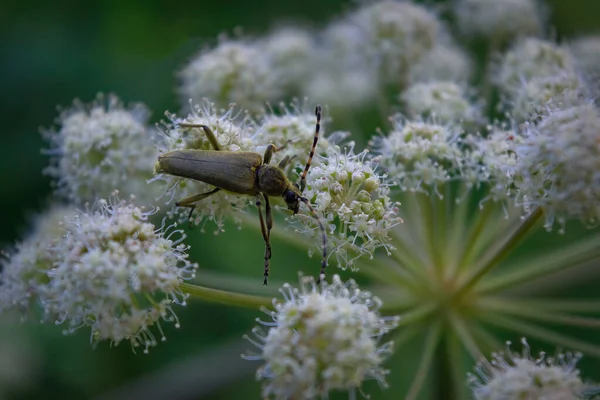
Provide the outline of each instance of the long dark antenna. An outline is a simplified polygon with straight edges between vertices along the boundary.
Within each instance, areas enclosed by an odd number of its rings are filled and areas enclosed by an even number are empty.
[[[306,176],[310,167],[315,151],[318,142],[320,129],[321,119],[322,115],[321,114],[322,109],[320,105],[317,105],[315,109],[315,115],[317,119],[316,124],[315,133],[310,153],[305,167],[300,179],[300,193],[303,193],[306,185]]]
[[[320,283],[321,277],[325,274],[325,270],[327,266],[327,237],[326,233],[325,228],[321,219],[314,208],[310,204],[307,198],[301,196],[300,199],[309,209],[312,216],[317,222],[321,231],[322,235],[322,255],[321,268],[317,283]]]

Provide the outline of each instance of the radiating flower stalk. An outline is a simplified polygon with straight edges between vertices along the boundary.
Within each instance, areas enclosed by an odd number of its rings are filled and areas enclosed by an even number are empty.
[[[126,107],[114,97],[100,98],[89,105],[77,104],[60,115],[58,129],[46,131],[51,162],[46,172],[55,180],[57,195],[69,202],[40,217],[32,233],[5,259],[0,279],[0,310],[16,308],[30,314],[37,305],[45,320],[63,324],[66,333],[89,328],[92,341],[128,342],[147,351],[164,337],[160,323],[179,323],[174,310],[192,298],[239,307],[261,307],[271,320],[261,321],[249,339],[255,349],[244,357],[261,363],[256,376],[263,384],[263,397],[279,399],[326,398],[330,392],[346,391],[351,399],[363,392],[365,380],[374,379],[381,387],[398,386],[398,375],[411,374],[410,384],[393,393],[407,399],[440,398],[477,399],[537,398],[548,393],[578,400],[598,388],[583,380],[576,368],[580,353],[533,357],[524,338],[522,353],[498,353],[507,333],[600,358],[600,345],[567,332],[566,328],[600,330],[600,300],[557,296],[554,288],[578,288],[600,262],[600,236],[595,229],[600,220],[600,112],[597,107],[599,64],[589,51],[598,47],[598,37],[583,37],[563,46],[544,38],[544,7],[535,0],[455,0],[451,6],[456,33],[488,43],[485,65],[476,65],[436,12],[410,1],[382,0],[364,3],[316,34],[298,28],[279,30],[262,39],[221,39],[215,49],[205,49],[182,70],[180,93],[187,97],[180,112],[170,113],[156,129],[147,126],[148,113],[143,106]],[[224,276],[220,290],[192,280],[203,272],[189,256],[181,223],[224,231],[227,224],[250,226],[251,233],[261,235],[252,197],[221,191],[198,202],[193,214],[175,205],[180,199],[214,189],[206,183],[170,175],[157,164],[154,177],[149,177],[158,152],[214,149],[202,126],[211,129],[223,151],[264,153],[269,143],[281,149],[270,162],[290,161],[285,171],[291,182],[298,182],[316,133],[312,101],[329,103],[303,194],[319,219],[303,206],[296,216],[281,217],[282,200],[272,197],[277,225],[270,237],[315,254],[321,248],[319,220],[325,225],[329,266],[326,277],[300,276],[299,285],[284,284],[279,299],[245,293]],[[375,107],[381,128],[371,125],[366,138],[335,131],[332,126],[364,126],[351,118]],[[339,268],[361,276],[363,284],[335,275]],[[267,104],[307,93],[311,100]],[[479,363],[467,380],[466,362]],[[417,347],[419,358],[404,357]],[[556,245],[532,249],[551,240]]]

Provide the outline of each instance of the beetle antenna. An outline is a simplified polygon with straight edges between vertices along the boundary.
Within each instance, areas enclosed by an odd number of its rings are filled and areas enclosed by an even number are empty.
[[[322,234],[322,255],[321,268],[317,284],[320,283],[321,278],[325,273],[325,269],[327,266],[327,237],[325,229],[322,220],[319,216],[314,208],[310,204],[307,198],[303,197],[298,198],[307,206],[311,214],[318,224]]]
[[[300,179],[300,193],[303,193],[306,185],[306,176],[310,167],[315,151],[318,142],[320,129],[321,119],[321,113],[322,109],[320,105],[317,105],[315,109],[316,122],[315,133],[311,150],[305,167]]]

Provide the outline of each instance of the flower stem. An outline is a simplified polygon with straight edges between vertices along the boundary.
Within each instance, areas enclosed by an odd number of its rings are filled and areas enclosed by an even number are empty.
[[[272,303],[272,298],[268,297],[257,296],[231,292],[209,288],[188,283],[182,283],[181,288],[184,293],[188,294],[192,297],[202,300],[212,302],[233,306],[252,308],[258,308],[262,306],[270,306]]]
[[[543,214],[541,208],[537,207],[523,222],[513,234],[509,236],[499,249],[494,252],[490,259],[482,262],[479,267],[475,268],[473,272],[455,293],[454,298],[458,297],[468,291],[483,277],[494,269],[502,259],[506,257],[511,251],[534,227]]]
[[[441,327],[439,321],[432,326],[430,326],[422,353],[421,361],[406,398],[406,400],[415,400],[425,381],[427,374],[431,367],[434,357],[435,351],[438,346],[441,336]]]

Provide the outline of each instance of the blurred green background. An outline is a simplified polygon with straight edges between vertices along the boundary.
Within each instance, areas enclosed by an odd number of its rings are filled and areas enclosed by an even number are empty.
[[[100,92],[117,94],[126,102],[144,102],[153,112],[153,122],[160,120],[165,110],[179,111],[175,72],[204,45],[216,43],[216,35],[242,27],[247,34],[260,36],[275,27],[290,23],[317,29],[352,6],[353,2],[330,0],[279,1],[269,0],[215,2],[201,1],[190,2],[126,1],[109,0],[94,2],[59,1],[53,2],[4,0],[0,6],[0,115],[1,137],[0,177],[2,182],[0,243],[5,247],[24,235],[30,216],[43,209],[51,192],[48,179],[40,173],[48,161],[40,152],[44,145],[38,129],[52,126],[57,115],[56,105],[69,106],[75,97],[89,103]],[[22,326],[0,324],[0,375],[15,365],[24,365],[27,374],[14,373],[13,381],[23,381],[24,386],[9,393],[1,389],[6,384],[0,379],[0,398],[57,398],[82,399],[103,395],[107,398],[163,398],[171,395],[181,399],[200,399],[259,398],[260,385],[252,380],[256,364],[239,360],[239,354],[251,346],[240,339],[260,313],[192,301],[187,309],[178,311],[182,329],[165,326],[168,342],[152,349],[149,355],[133,355],[127,343],[113,349],[104,343],[92,350],[85,329],[73,337],[62,337],[60,327],[29,322]],[[257,279],[251,290],[262,293],[260,262],[249,272],[246,259],[251,255],[258,260],[262,257],[263,245],[261,237],[252,229],[237,230],[231,225],[226,235],[192,233],[194,256],[204,270],[217,269],[233,276],[249,276]],[[596,0],[547,0],[551,13],[551,23],[558,39],[596,31],[600,28],[600,2]],[[314,261],[307,264],[305,254],[275,241],[273,262],[279,269],[268,290],[271,295],[282,280],[294,280],[300,265],[318,265]],[[367,391],[379,399],[382,393],[371,384]],[[384,396],[395,398],[393,389]],[[405,365],[406,371],[413,371],[415,366]],[[235,244],[236,252],[226,248]],[[207,273],[206,283],[213,278]]]

